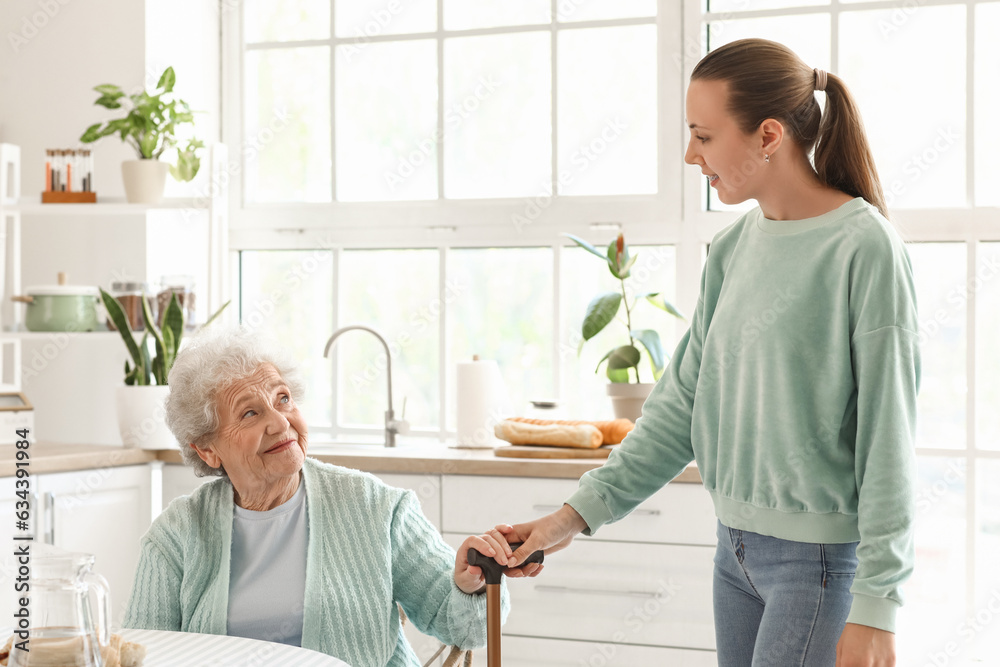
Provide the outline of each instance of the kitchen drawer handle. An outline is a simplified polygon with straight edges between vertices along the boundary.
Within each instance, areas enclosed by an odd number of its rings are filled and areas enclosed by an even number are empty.
[[[592,589],[564,586],[539,584],[533,588],[539,592],[562,593],[589,594],[636,597],[647,598],[657,598],[661,595],[657,592],[641,591],[619,591],[596,589]]]
[[[551,513],[561,508],[561,505],[555,505],[537,504],[532,506],[532,510],[536,512],[542,512]],[[630,516],[658,516],[661,514],[661,510],[642,509],[638,509],[631,512]]]

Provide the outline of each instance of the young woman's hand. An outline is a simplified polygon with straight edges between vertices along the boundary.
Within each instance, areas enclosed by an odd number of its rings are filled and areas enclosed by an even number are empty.
[[[896,664],[894,634],[884,630],[862,625],[846,623],[836,648],[836,667],[892,667]]]
[[[579,514],[569,505],[563,505],[558,511],[536,520],[521,524],[512,525],[501,524],[495,528],[503,534],[505,544],[522,542],[523,544],[507,558],[505,574],[512,577],[535,576],[541,571],[541,567],[537,567],[532,563],[522,567],[516,565],[538,550],[543,550],[546,555],[561,550],[570,544],[575,536],[587,528],[587,524]]]
[[[492,557],[501,565],[507,565],[511,550],[502,532],[497,527],[477,536],[470,536],[462,543],[456,555],[454,582],[463,591],[469,594],[474,594],[484,591],[486,586],[485,576],[481,567],[470,565],[468,561],[468,551],[471,547],[487,557]],[[543,566],[533,562],[523,569],[532,576],[540,572]],[[521,573],[512,576],[523,576]]]

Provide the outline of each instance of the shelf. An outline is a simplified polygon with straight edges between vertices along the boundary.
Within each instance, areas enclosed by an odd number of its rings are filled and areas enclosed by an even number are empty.
[[[160,204],[131,204],[120,198],[102,198],[98,195],[99,199],[98,203],[86,204],[43,204],[39,202],[28,203],[22,200],[17,204],[2,206],[6,210],[19,212],[23,214],[68,215],[75,216],[104,215],[131,215],[140,214],[153,210],[179,210],[186,209],[207,210],[210,202],[210,198],[174,198],[164,199]]]
[[[63,335],[75,338],[84,336],[88,338],[98,339],[103,337],[120,339],[120,335],[115,331],[105,331],[83,332],[75,331],[71,332],[61,331],[34,332],[26,331],[2,331],[0,334],[0,339],[39,340],[46,340],[56,335]]]

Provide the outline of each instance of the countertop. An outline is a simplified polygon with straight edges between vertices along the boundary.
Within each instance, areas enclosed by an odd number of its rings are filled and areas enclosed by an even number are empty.
[[[372,445],[310,444],[308,455],[321,461],[374,473],[483,475],[521,477],[577,479],[586,472],[603,464],[604,459],[525,459],[496,457],[490,449],[467,449],[451,448],[436,442],[432,444],[410,444],[394,448]],[[158,451],[108,446],[36,443],[30,447],[30,470],[32,474],[64,472],[95,468],[143,464],[158,460],[179,465],[182,461],[178,450],[162,450]],[[0,477],[14,476],[16,469],[16,449],[14,445],[0,445]],[[692,463],[674,482],[697,483],[701,481],[696,468]]]

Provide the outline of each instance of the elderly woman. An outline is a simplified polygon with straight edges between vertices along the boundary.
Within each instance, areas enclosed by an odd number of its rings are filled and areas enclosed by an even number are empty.
[[[297,645],[332,655],[355,667],[420,665],[403,633],[397,603],[419,630],[464,649],[485,645],[486,638],[484,580],[480,568],[469,565],[464,555],[471,546],[505,564],[509,548],[497,534],[468,537],[456,555],[424,516],[414,493],[387,486],[372,475],[307,459],[307,425],[296,404],[303,387],[293,364],[243,329],[198,334],[179,354],[169,376],[171,391],[166,407],[166,422],[182,446],[183,459],[201,476],[216,475],[220,478],[171,503],[144,536],[132,594],[125,617],[124,627],[235,635]],[[509,608],[505,590],[502,602],[504,618]]]

